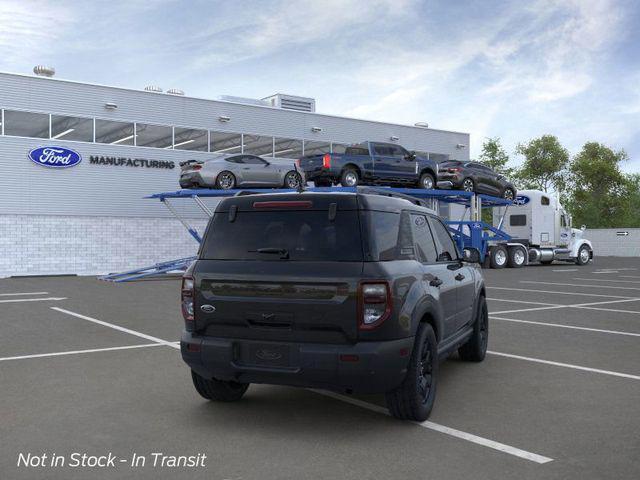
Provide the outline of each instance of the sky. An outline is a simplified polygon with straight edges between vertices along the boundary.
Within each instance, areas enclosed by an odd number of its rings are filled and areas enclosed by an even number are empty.
[[[430,127],[471,133],[470,156],[477,156],[486,137],[499,137],[517,165],[522,159],[514,155],[515,145],[544,134],[553,134],[575,155],[586,141],[597,141],[629,153],[623,170],[640,173],[640,2],[633,0],[534,0],[526,1],[346,0],[175,1],[167,0],[56,1],[0,0],[0,71],[29,74],[36,63],[55,66],[57,78],[134,88],[150,85],[182,89],[190,96],[212,98],[227,95],[261,98],[279,92],[316,98],[317,112],[404,124],[427,122]]]

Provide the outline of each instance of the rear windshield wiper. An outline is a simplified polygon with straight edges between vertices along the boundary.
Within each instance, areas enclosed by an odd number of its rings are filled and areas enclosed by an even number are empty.
[[[289,253],[287,249],[281,248],[268,247],[266,248],[260,248],[256,250],[249,250],[249,252],[254,253],[275,254],[279,254],[281,259],[289,259]]]

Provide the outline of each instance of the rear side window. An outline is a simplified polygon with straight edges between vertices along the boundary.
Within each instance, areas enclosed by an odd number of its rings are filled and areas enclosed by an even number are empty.
[[[510,218],[510,226],[526,226],[526,215],[522,214],[518,214],[520,215],[511,215]]]
[[[426,216],[418,214],[411,214],[411,225],[414,243],[415,244],[417,259],[424,263],[431,262],[435,262],[437,257],[437,251]]]
[[[400,214],[388,212],[370,211],[362,211],[363,222],[367,227],[367,233],[370,255],[374,261],[384,261],[395,260],[399,251],[398,247],[400,227]]]
[[[451,261],[458,258],[456,246],[448,231],[441,221],[430,217],[430,222],[438,253],[437,261]]]
[[[346,155],[350,155],[355,156],[357,155],[362,156],[368,156],[369,152],[367,148],[363,147],[349,147],[347,148],[346,149]]]
[[[214,260],[312,261],[362,261],[363,257],[358,211],[338,211],[334,220],[330,221],[327,211],[307,211],[277,211],[239,212],[232,223],[227,212],[217,212],[211,221],[204,241],[200,258]],[[265,253],[264,249],[285,250],[289,259],[282,259],[280,254]]]

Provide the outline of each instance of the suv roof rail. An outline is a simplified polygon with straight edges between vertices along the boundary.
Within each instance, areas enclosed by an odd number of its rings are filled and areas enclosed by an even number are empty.
[[[364,186],[359,186],[355,188],[358,194],[372,194],[391,197],[403,199],[409,201],[414,204],[427,208],[431,208],[429,204],[425,201],[414,196],[402,193],[389,190],[390,189]]]

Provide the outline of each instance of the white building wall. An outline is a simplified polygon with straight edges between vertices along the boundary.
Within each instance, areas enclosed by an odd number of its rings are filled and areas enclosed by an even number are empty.
[[[52,275],[65,274],[96,275],[129,270],[168,260],[196,255],[198,244],[178,221],[172,218],[61,216],[55,215],[0,215],[0,278],[17,275]],[[206,225],[206,219],[188,219],[192,226],[202,233]]]
[[[616,229],[587,229],[584,234],[584,237],[592,242],[595,257],[602,256],[636,257],[640,256],[640,228],[620,228]]]

